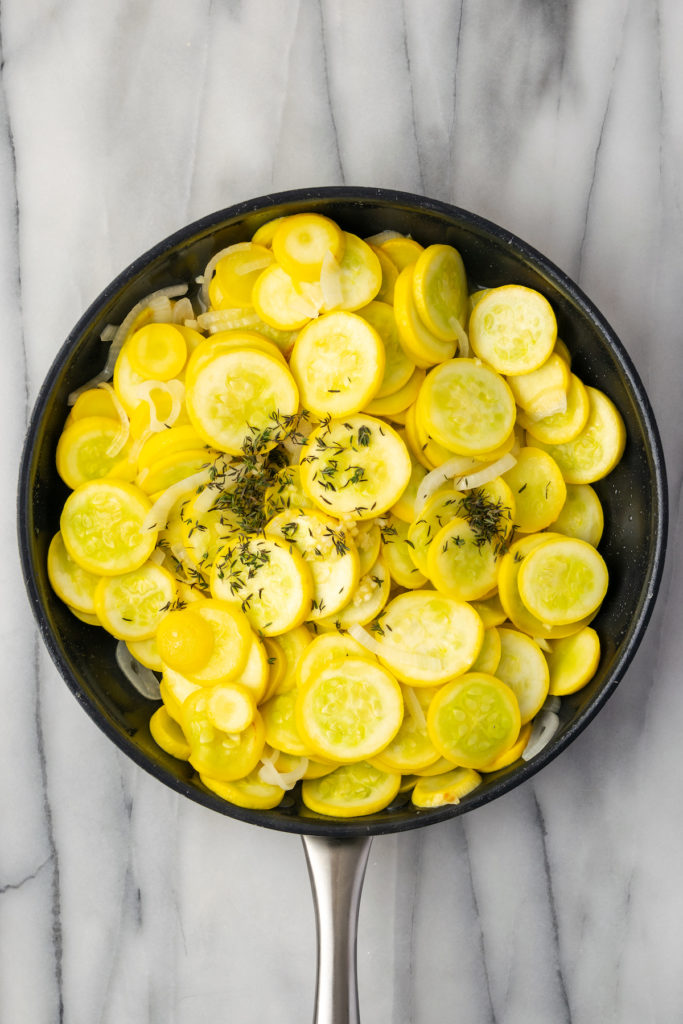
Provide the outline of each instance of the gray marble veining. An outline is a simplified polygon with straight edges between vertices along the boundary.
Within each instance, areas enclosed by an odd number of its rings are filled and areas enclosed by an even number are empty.
[[[3,543],[0,822],[0,1021],[36,1024],[194,1024],[203,1020],[306,1022],[312,1013],[315,947],[313,915],[302,851],[297,838],[250,828],[182,800],[126,761],[85,716],[61,683],[34,631],[15,554],[14,493],[20,448],[32,402],[58,347],[90,300],[134,257],[189,220],[253,195],[304,185],[361,184],[413,190],[474,210],[520,234],[576,279],[619,333],[648,389],[662,430],[671,484],[671,543],[661,598],[644,644],[615,696],[573,746],[524,787],[471,815],[429,830],[374,841],[359,919],[359,981],[364,1021],[421,1024],[451,1020],[477,1024],[672,1024],[683,1019],[683,904],[680,723],[683,718],[680,531],[683,363],[680,353],[682,255],[683,87],[680,74],[683,8],[676,0],[566,0],[551,4],[533,0],[240,0],[114,0],[104,5],[78,0],[5,0],[0,9],[0,288],[4,349],[0,386],[0,462],[6,497],[0,528]]]

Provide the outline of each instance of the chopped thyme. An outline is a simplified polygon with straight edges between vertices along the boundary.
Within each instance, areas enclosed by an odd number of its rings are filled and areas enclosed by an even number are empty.
[[[480,548],[489,543],[493,545],[495,554],[501,556],[508,548],[509,525],[511,521],[511,513],[509,508],[505,506],[500,498],[494,500],[488,497],[482,489],[475,488],[464,495],[458,502],[457,514],[466,519],[473,533],[473,543]]]

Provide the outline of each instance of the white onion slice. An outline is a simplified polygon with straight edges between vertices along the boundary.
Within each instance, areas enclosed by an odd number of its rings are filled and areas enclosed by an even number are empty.
[[[82,392],[111,379],[118,355],[129,333],[131,327],[141,312],[146,308],[153,305],[159,298],[172,298],[185,295],[187,291],[187,284],[169,286],[151,293],[135,304],[117,329],[113,337],[105,365],[102,370],[91,379],[72,392],[68,397],[68,404],[73,405],[77,398]]]
[[[199,519],[211,510],[221,491],[209,484],[198,494],[194,502],[194,514]]]
[[[552,653],[552,647],[546,639],[542,637],[531,637],[545,653]]]
[[[120,421],[120,426],[119,431],[107,449],[105,454],[109,457],[115,456],[122,450],[130,435],[130,420],[113,387],[108,382],[100,382],[98,386],[99,389],[105,390],[109,393]]]
[[[159,679],[151,670],[141,664],[131,653],[124,641],[118,641],[116,648],[116,660],[120,669],[127,679],[138,693],[147,699],[157,701],[161,699]]]
[[[304,775],[308,767],[308,758],[304,757],[298,758],[299,762],[295,768],[288,772],[279,772],[275,765],[277,758],[262,757],[261,766],[258,772],[258,776],[261,781],[267,784],[278,786],[284,790],[291,790]],[[273,752],[279,756],[279,751]]]
[[[559,713],[561,705],[561,700],[559,696],[555,695],[549,695],[546,699],[541,710]]]
[[[182,544],[173,543],[170,548],[173,557],[184,569],[187,565],[196,572],[200,569],[197,564]]]
[[[209,483],[211,478],[213,467],[208,465],[196,473],[173,484],[162,493],[147,514],[142,526],[142,530],[162,529],[166,527],[171,510],[174,504],[182,497]]]
[[[221,250],[214,255],[207,264],[201,279],[201,285],[200,298],[205,308],[209,307],[209,286],[213,277],[216,266],[221,259],[234,252],[244,251],[251,248],[252,243],[248,242],[240,242],[229,246]]]
[[[511,453],[507,453],[499,459],[478,471],[461,477],[455,484],[456,490],[467,490],[482,486],[511,469],[516,463],[516,459]]]
[[[220,310],[208,310],[197,315],[197,325],[200,330],[208,330],[211,334],[222,330],[241,329],[255,327],[261,322],[257,313],[253,310],[238,307]]]
[[[189,298],[185,296],[176,301],[173,307],[172,320],[174,324],[184,325],[189,321],[194,320],[195,314],[192,304]]]
[[[464,474],[480,465],[478,461],[468,456],[456,455],[431,471],[423,478],[418,489],[414,504],[415,512],[419,513],[433,493],[447,481]]]
[[[348,632],[354,639],[377,656],[397,665],[413,668],[427,672],[442,672],[444,667],[442,660],[435,657],[404,649],[384,640],[377,640],[359,624],[354,624],[349,627]]]
[[[117,329],[116,325],[111,324],[107,324],[100,333],[100,340],[105,343],[110,343],[113,339],[116,333]]]
[[[311,319],[317,318],[324,304],[322,288],[320,282],[295,282],[295,289],[301,314]]]
[[[320,282],[323,298],[323,307],[327,312],[340,306],[343,300],[343,293],[341,283],[341,275],[339,263],[332,252],[328,250],[323,258],[320,277]]]
[[[167,296],[160,296],[151,303],[149,308],[151,313],[151,322],[158,323],[172,323],[173,317],[173,305]]]
[[[557,414],[565,414],[567,410],[567,393],[560,388],[557,388],[550,392],[552,398],[546,398],[546,401],[551,403],[541,408],[539,405],[533,406],[526,410],[528,418],[533,422],[537,422],[550,416]]]
[[[366,243],[376,246],[380,246],[385,242],[395,238],[406,237],[401,235],[398,231],[387,229],[365,238]]]
[[[427,724],[424,711],[412,687],[406,686],[403,690],[404,701],[407,709],[417,728],[421,731],[426,731]]]
[[[535,717],[528,743],[521,755],[523,760],[530,761],[550,742],[559,727],[559,717],[555,712],[543,709]]]
[[[471,354],[471,350],[468,335],[467,333],[456,317],[450,317],[449,323],[451,327],[455,332],[457,336],[458,348],[458,355],[463,358],[468,358]]]
[[[217,456],[215,454],[213,464],[215,470],[214,479],[198,494],[194,502],[194,513],[196,517],[200,518],[210,511],[220,494],[223,487],[222,481],[223,481],[227,472],[233,461],[227,454],[221,454]],[[221,483],[217,482],[216,477],[220,477]]]
[[[174,424],[180,413],[185,393],[185,387],[182,381],[173,379],[168,381],[146,380],[135,386],[135,393],[140,399],[148,404],[150,412],[150,424],[145,432],[145,436],[158,432]],[[155,390],[165,392],[171,398],[171,409],[168,416],[162,421],[159,420],[152,394]]]

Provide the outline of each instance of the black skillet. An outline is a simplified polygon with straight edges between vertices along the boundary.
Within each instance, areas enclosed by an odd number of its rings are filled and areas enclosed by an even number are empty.
[[[48,651],[75,697],[106,735],[141,767],[178,792],[211,809],[252,824],[300,834],[304,840],[317,913],[319,962],[315,1020],[320,1024],[341,1024],[359,1019],[355,977],[355,938],[359,895],[372,836],[431,825],[483,805],[524,782],[567,747],[597,713],[620,682],[642,638],[651,614],[662,573],[667,524],[666,478],[662,450],[651,406],[631,360],[605,319],[573,282],[548,260],[511,233],[471,213],[421,196],[380,189],[335,187],[292,191],[251,200],[207,216],[175,233],[136,260],[107,287],[78,322],[57,355],[38,396],[27,435],[21,465],[18,499],[19,546],[30,602]],[[134,303],[153,290],[172,284],[194,282],[212,255],[222,247],[249,239],[259,225],[275,217],[304,210],[325,213],[346,229],[364,237],[389,228],[414,237],[423,244],[450,243],[461,252],[472,283],[483,287],[515,282],[538,289],[549,299],[557,315],[560,336],[568,345],[578,377],[608,394],[622,413],[627,429],[627,445],[620,465],[596,487],[605,511],[606,529],[600,546],[610,571],[610,590],[595,622],[603,648],[596,676],[586,688],[562,701],[559,729],[545,748],[528,762],[521,761],[495,774],[459,804],[428,810],[415,809],[405,797],[384,811],[367,817],[337,820],[306,813],[294,791],[277,810],[245,810],[226,803],[203,787],[188,765],[163,753],[151,739],[147,722],[156,705],[140,697],[116,667],[113,639],[76,619],[54,595],[47,580],[46,555],[67,492],[55,469],[55,448],[67,410],[67,394],[101,370],[104,360],[100,333],[105,324],[119,324]]]

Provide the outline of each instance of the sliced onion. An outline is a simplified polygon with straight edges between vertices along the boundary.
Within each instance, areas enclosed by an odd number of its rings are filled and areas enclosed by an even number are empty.
[[[387,229],[373,235],[365,238],[366,243],[376,246],[381,246],[385,242],[395,238],[406,237],[397,231]]]
[[[196,473],[173,484],[162,493],[147,514],[142,526],[142,530],[162,529],[166,527],[171,510],[174,504],[182,497],[209,483],[214,468],[208,465]]]
[[[499,459],[478,471],[461,477],[455,485],[457,490],[467,490],[482,486],[511,469],[517,462],[516,458],[510,453],[507,453]]]
[[[239,307],[221,310],[208,310],[197,315],[197,325],[200,330],[207,330],[212,333],[225,330],[255,327],[262,321],[255,311]]]
[[[151,303],[149,307],[151,314],[151,321],[155,323],[171,323],[173,318],[173,306],[169,298],[165,296],[160,296]]]
[[[531,637],[541,649],[543,651],[546,653],[552,653],[552,647],[549,643],[548,640],[542,637]]]
[[[302,315],[312,319],[317,318],[324,304],[322,288],[320,282],[295,282],[295,290],[300,301],[299,306]]]
[[[129,333],[130,329],[142,311],[152,305],[160,298],[172,298],[185,295],[187,291],[187,284],[169,286],[151,293],[135,304],[117,329],[113,337],[105,365],[102,370],[89,381],[73,391],[68,397],[68,404],[73,405],[79,395],[84,391],[112,378],[115,365],[120,351]]]
[[[116,660],[120,669],[127,679],[138,693],[147,699],[158,701],[160,697],[160,685],[158,677],[149,669],[141,664],[131,653],[124,641],[118,641],[116,648]]]
[[[207,264],[201,279],[201,286],[200,297],[204,307],[208,309],[210,302],[208,289],[214,274],[216,266],[221,259],[234,252],[244,251],[251,248],[252,243],[248,242],[241,242],[229,246],[221,250],[214,255]]]
[[[173,323],[183,325],[190,321],[194,321],[195,313],[191,302],[189,298],[185,296],[176,301],[173,307],[172,319]]]
[[[444,667],[442,660],[435,657],[404,649],[385,640],[377,640],[359,624],[352,624],[347,631],[356,641],[376,655],[393,664],[413,668],[427,672],[442,672]]]
[[[422,707],[412,687],[405,686],[403,690],[404,701],[408,711],[416,726],[421,731],[426,731],[426,718]]]
[[[528,743],[521,755],[523,760],[530,761],[550,742],[559,727],[559,717],[555,712],[543,709],[535,717]]]
[[[289,772],[279,772],[275,765],[279,751],[274,751],[275,757],[263,757],[261,761],[261,766],[258,772],[258,776],[261,781],[267,784],[278,786],[284,790],[291,790],[295,785],[304,775],[308,767],[308,758],[304,757],[299,758],[299,764]]]
[[[84,384],[70,393],[67,399],[67,405],[72,406],[81,394],[96,387],[101,383],[111,380],[113,373],[113,369],[109,370],[109,360],[106,365],[100,372],[90,379]]]
[[[527,415],[532,422],[537,422],[550,416],[558,414],[565,414],[567,410],[567,393],[560,388],[557,388],[548,393],[553,397],[545,399],[551,403],[542,408],[537,404],[532,404],[530,408],[526,410]]]
[[[112,457],[118,454],[124,447],[130,435],[130,420],[113,387],[108,382],[100,382],[98,388],[105,390],[109,393],[120,421],[120,426],[119,431],[105,452],[108,457]]]
[[[143,381],[135,386],[135,393],[140,399],[148,404],[150,411],[150,424],[145,432],[145,436],[158,432],[174,424],[180,413],[185,394],[185,387],[182,381],[173,379],[168,381],[148,380]],[[163,421],[159,420],[152,394],[154,390],[166,392],[171,397],[171,409],[169,414]]]
[[[414,505],[416,513],[420,512],[432,494],[447,481],[459,476],[480,465],[478,461],[472,457],[456,455],[431,471],[423,478],[418,489]]]
[[[183,545],[178,543],[171,544],[171,553],[176,561],[182,565],[183,567],[188,566],[193,570],[198,571],[199,567]]]
[[[322,292],[324,309],[328,311],[339,307],[343,300],[343,293],[341,283],[341,275],[339,263],[332,252],[328,250],[323,258],[320,277],[320,284]]]
[[[559,713],[561,705],[561,700],[559,696],[555,695],[549,695],[546,699],[541,710]]]
[[[163,549],[157,546],[150,555],[148,561],[158,565],[162,565],[165,560],[165,553]]]
[[[105,343],[108,343],[112,341],[116,333],[117,328],[116,325],[111,324],[107,324],[100,333],[100,340]]]
[[[456,317],[450,317],[449,322],[451,327],[457,335],[458,349],[458,355],[463,358],[470,357],[471,351],[468,335],[467,333]]]

